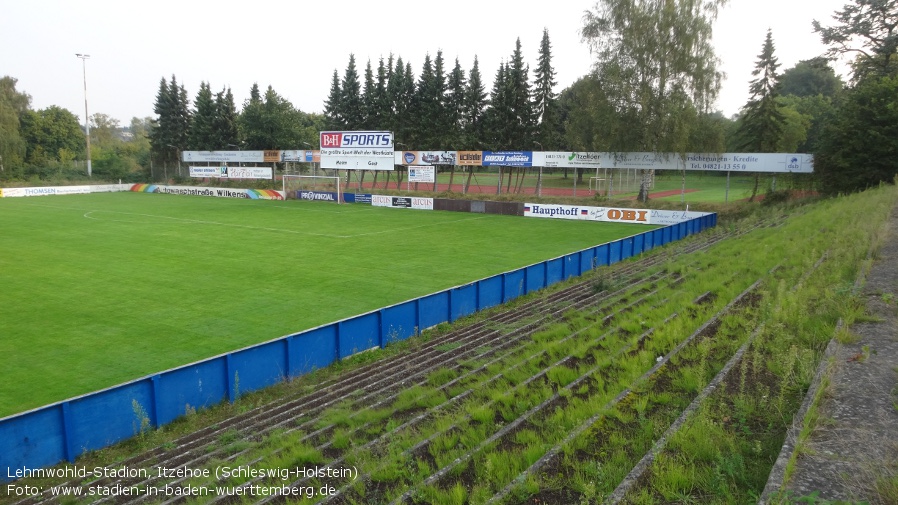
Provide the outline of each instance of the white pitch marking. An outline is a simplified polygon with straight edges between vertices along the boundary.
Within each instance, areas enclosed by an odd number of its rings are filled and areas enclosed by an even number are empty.
[[[267,231],[279,233],[288,233],[302,235],[318,236],[322,237],[340,239],[347,239],[380,234],[398,232],[443,225],[475,220],[485,219],[485,216],[481,216],[454,220],[446,222],[426,224],[422,225],[400,228],[393,228],[371,232],[348,235],[341,235],[318,233],[285,229],[253,226],[202,220],[190,219],[148,214],[95,209],[84,213],[85,218],[101,221],[102,219],[93,216],[94,213],[101,212],[170,220],[181,223],[198,224],[240,228],[261,231]],[[112,220],[118,222],[128,222],[130,221]]]

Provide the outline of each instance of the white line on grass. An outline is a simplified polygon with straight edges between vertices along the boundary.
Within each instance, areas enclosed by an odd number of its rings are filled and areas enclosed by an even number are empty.
[[[84,217],[90,219],[101,221],[107,221],[133,223],[133,221],[118,220],[110,219],[103,219],[92,216],[93,213],[103,212],[159,219],[164,219],[182,223],[212,225],[239,228],[261,231],[269,231],[279,233],[289,233],[303,235],[319,236],[329,238],[350,238],[347,236],[335,235],[295,230],[245,225],[202,220],[190,219],[139,213],[131,213],[118,211],[100,210],[93,210],[85,213]]]
[[[200,224],[222,226],[280,233],[287,233],[341,239],[348,239],[387,233],[392,233],[443,225],[475,220],[485,219],[485,216],[466,218],[451,221],[399,228],[391,228],[383,230],[347,235],[339,235],[284,229],[254,226],[203,220],[190,219],[148,214],[106,210],[91,210],[84,214],[84,218],[102,221],[127,222],[134,222],[120,220],[96,218],[92,214],[101,212],[170,220],[180,223]]]

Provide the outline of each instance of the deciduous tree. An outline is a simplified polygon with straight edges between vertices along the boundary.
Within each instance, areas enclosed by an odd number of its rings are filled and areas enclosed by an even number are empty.
[[[691,129],[696,125],[698,113],[709,112],[720,87],[721,74],[717,67],[719,60],[711,43],[712,25],[719,8],[727,0],[599,0],[595,9],[587,12],[582,34],[596,56],[595,70],[608,98],[617,110],[619,117],[632,118],[631,127],[633,135],[628,136],[628,143],[615,146],[614,150],[622,150],[684,153],[687,148]],[[648,178],[644,170],[639,197],[647,200]]]

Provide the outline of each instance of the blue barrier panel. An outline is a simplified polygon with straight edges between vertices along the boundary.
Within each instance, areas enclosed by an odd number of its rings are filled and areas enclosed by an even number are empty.
[[[230,373],[234,375],[235,383],[238,388],[238,393],[250,392],[284,381],[288,376],[287,349],[286,342],[282,339],[250,347],[231,353],[231,368]]]
[[[536,264],[525,267],[527,280],[526,291],[528,293],[541,289],[547,286],[547,276],[546,278],[547,271],[546,262]]]
[[[607,266],[611,264],[610,257],[610,244],[605,243],[599,246],[595,247],[595,263],[596,267],[601,266]]]
[[[573,253],[563,257],[564,263],[564,279],[569,279],[569,278],[581,275],[580,266],[579,253]]]
[[[405,339],[416,334],[417,329],[416,314],[416,301],[409,301],[383,309],[383,341],[384,345],[388,344],[392,342]]]
[[[153,420],[149,416],[153,407],[152,386],[149,378],[104,390],[66,402],[70,413],[70,428],[66,434],[69,446],[75,448],[75,457],[86,452],[104,447],[139,434],[142,422],[148,422],[147,429],[152,428]]]
[[[560,258],[556,258],[545,261],[546,267],[546,284],[547,286],[555,284],[563,279],[564,269],[563,260]]]
[[[160,425],[164,425],[181,416],[185,415],[189,409],[200,409],[217,404],[227,397],[228,391],[224,378],[226,374],[225,357],[220,357],[168,371],[155,377],[156,411]]]
[[[654,239],[655,237],[654,230],[648,231],[642,234],[644,242],[644,247],[643,251],[646,252],[651,250],[655,248]]]
[[[479,310],[496,306],[502,303],[504,288],[504,275],[498,275],[481,280],[477,283],[479,292],[478,291]]]
[[[632,252],[633,256],[639,255],[643,252],[645,248],[644,241],[645,234],[638,234],[632,238]]]
[[[297,376],[316,369],[327,367],[336,361],[337,357],[338,323],[332,323],[327,325],[296,334],[290,337],[291,341],[288,357],[290,365],[291,376]]]
[[[670,226],[664,226],[666,227],[662,228],[663,234],[663,240],[665,244],[666,244],[670,243],[673,239],[672,238],[672,227]]]
[[[623,260],[629,258],[633,256],[633,237],[628,237],[620,240],[621,244],[621,255],[620,259]]]
[[[524,268],[505,273],[505,279],[504,300],[509,301],[525,294],[525,271]]]
[[[621,260],[621,256],[622,242],[620,240],[609,243],[609,264],[613,264],[618,262]]]
[[[419,298],[419,331],[432,327],[449,320],[449,296],[448,291],[443,291]]]
[[[462,317],[475,313],[477,310],[477,288],[476,284],[470,284],[453,289],[451,293],[451,317],[450,321],[454,321]]]
[[[651,232],[653,235],[653,240],[655,247],[659,247],[663,246],[667,243],[664,238],[664,228],[659,228]]]
[[[52,465],[62,460],[74,458],[74,454],[68,458],[66,451],[66,442],[64,434],[62,408],[61,404],[54,405],[5,419],[0,425],[0,481],[10,480],[8,472],[14,472],[16,468],[37,468]]]
[[[595,248],[591,248],[581,251],[580,256],[580,270],[581,274],[589,271],[595,268]]]
[[[380,336],[380,318],[378,313],[374,312],[361,315],[342,321],[339,338],[339,358],[346,357],[375,347],[379,347],[381,343]]]

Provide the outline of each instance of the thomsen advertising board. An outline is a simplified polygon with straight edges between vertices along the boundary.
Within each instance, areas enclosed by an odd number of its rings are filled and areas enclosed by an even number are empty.
[[[392,132],[380,131],[339,131],[337,132],[320,132],[320,150],[321,168],[330,169],[373,170],[394,170],[394,157],[393,136]]]
[[[14,188],[3,188],[0,192],[0,196],[5,197],[20,197],[45,196],[79,194],[87,194],[91,192],[91,186],[58,186],[56,187],[36,187]]]
[[[699,212],[655,210],[647,209],[634,209],[607,207],[577,206],[553,204],[542,204],[524,203],[524,216],[559,219],[584,220],[607,222],[617,222],[637,224],[664,225],[675,224],[706,215],[707,214]]]
[[[371,204],[374,206],[396,208],[407,208],[425,210],[433,210],[433,198],[413,197],[392,196],[378,195],[371,195]]]

